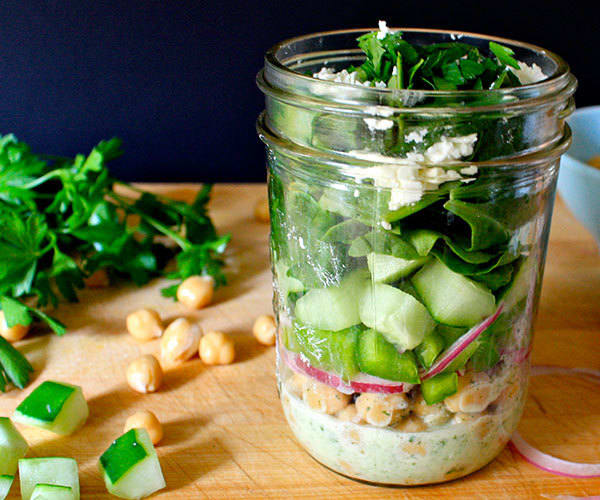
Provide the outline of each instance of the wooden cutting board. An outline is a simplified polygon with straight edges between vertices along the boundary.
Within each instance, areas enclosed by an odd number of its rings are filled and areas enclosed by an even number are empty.
[[[336,498],[360,499],[395,498],[559,498],[563,495],[581,496],[600,495],[600,479],[572,479],[555,476],[536,469],[507,448],[492,464],[464,479],[429,487],[389,488],[366,485],[338,475],[317,464],[299,446],[287,426],[277,397],[274,372],[274,349],[258,345],[250,331],[256,315],[271,312],[271,280],[267,250],[268,226],[253,220],[254,203],[267,194],[264,185],[220,185],[215,188],[211,209],[219,231],[233,234],[227,259],[230,284],[217,292],[214,305],[194,313],[159,295],[164,282],[157,280],[143,288],[128,287],[86,290],[78,304],[63,304],[55,314],[69,326],[69,333],[61,338],[41,333],[20,343],[35,367],[35,379],[25,391],[14,390],[0,397],[0,415],[10,415],[19,402],[42,380],[55,379],[82,385],[92,413],[84,429],[66,439],[29,428],[21,428],[31,447],[30,456],[71,456],[79,462],[82,499],[109,499],[97,467],[98,457],[122,431],[126,417],[140,408],[154,411],[165,426],[165,439],[157,448],[168,487],[154,498],[173,499],[210,498]],[[559,201],[556,206],[533,353],[534,363],[600,368],[600,256],[594,241]],[[143,353],[158,353],[158,341],[138,343],[124,331],[125,315],[140,307],[155,307],[167,321],[183,315],[199,322],[204,330],[219,329],[235,337],[238,361],[227,367],[205,367],[197,358],[168,373],[160,392],[144,395],[133,392],[124,382],[127,363]],[[520,430],[530,442],[563,458],[600,463],[600,390],[587,380],[570,377],[543,376],[532,380],[529,399]],[[189,201],[198,187],[191,185],[154,185],[145,187]],[[18,498],[15,487],[10,498]]]

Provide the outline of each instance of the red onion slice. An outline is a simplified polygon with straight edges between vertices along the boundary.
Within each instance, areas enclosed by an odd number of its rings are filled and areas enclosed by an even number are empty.
[[[512,446],[526,461],[537,467],[550,473],[562,476],[577,478],[589,478],[600,477],[600,463],[581,463],[564,460],[545,453],[526,442],[518,432],[515,432],[511,439]],[[559,373],[559,374],[578,375],[584,376],[600,384],[600,371],[586,368],[570,368],[551,366],[534,366],[531,371],[531,376]]]
[[[425,373],[421,375],[421,381],[426,380],[440,373],[470,345],[474,341],[490,326],[491,326],[501,313],[504,307],[502,302],[497,309],[492,315],[485,319],[479,324],[475,326],[455,341],[449,348],[445,350],[431,367]]]
[[[281,347],[282,356],[290,368],[294,371],[315,379],[345,394],[362,393],[387,393],[385,394],[408,392],[414,385],[398,382],[390,381],[362,373],[360,373],[350,382],[343,381],[338,375],[313,367],[301,355],[290,352]]]

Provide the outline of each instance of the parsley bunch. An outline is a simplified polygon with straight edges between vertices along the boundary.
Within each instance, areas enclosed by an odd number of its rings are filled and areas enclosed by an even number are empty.
[[[0,285],[0,304],[8,327],[18,324],[29,325],[34,319],[44,322],[59,335],[65,334],[65,326],[39,308],[49,305],[56,306],[60,299],[77,302],[77,290],[84,287],[84,279],[99,270],[105,270],[112,279],[132,281],[138,285],[146,283],[154,276],[163,275],[178,282],[162,291],[164,296],[174,297],[180,281],[192,275],[212,275],[217,285],[226,284],[221,256],[229,240],[229,235],[218,236],[206,209],[211,187],[205,184],[191,204],[142,191],[113,177],[106,166],[107,162],[121,155],[121,140],[101,141],[88,156],[78,155],[74,158],[45,157],[32,153],[27,145],[11,135],[0,136]],[[27,383],[30,366],[22,356],[8,344],[0,342],[0,390],[4,390],[6,378],[21,388]],[[165,272],[165,266],[175,256],[176,267],[172,272]],[[133,196],[124,195],[122,191],[129,191]],[[115,185],[126,188],[115,191]]]
[[[374,31],[357,38],[359,47],[366,54],[366,60],[359,68],[352,67],[348,71],[357,71],[361,81],[384,82],[388,88],[397,89],[442,90],[479,90],[518,86],[521,82],[509,68],[519,69],[518,62],[512,57],[514,52],[509,48],[493,42],[489,42],[489,54],[483,54],[477,47],[459,42],[438,43],[427,45],[414,45],[402,39],[402,31],[389,32],[382,38],[378,37],[379,32]]]

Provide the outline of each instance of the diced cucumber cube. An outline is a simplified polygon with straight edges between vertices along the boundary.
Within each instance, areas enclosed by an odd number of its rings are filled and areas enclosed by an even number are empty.
[[[75,496],[71,487],[48,484],[37,484],[34,489],[30,500],[75,500]]]
[[[73,500],[79,500],[80,496],[79,489],[79,479],[77,462],[73,458],[57,457],[48,457],[46,458],[31,458],[19,460],[19,472],[22,500],[31,500],[34,491],[37,485],[41,484],[62,486],[71,488]]]
[[[12,475],[0,475],[0,500],[4,500],[7,497],[11,487],[14,480],[14,476]]]
[[[408,260],[384,254],[370,253],[367,257],[368,268],[371,273],[374,282],[379,283],[379,282],[386,283],[392,282],[407,276],[425,264],[429,259],[429,257],[422,257],[412,260]]]
[[[146,429],[131,429],[113,442],[100,458],[99,463],[100,470],[103,475],[107,489],[113,495],[127,499],[138,499],[146,497],[166,486],[157,454]]]
[[[493,313],[495,309],[495,297],[487,287],[451,270],[437,259],[427,264],[414,275],[411,280],[415,288],[433,317],[445,325],[471,327]]]
[[[5,417],[0,417],[0,475],[5,475],[12,476],[16,473],[19,459],[23,458],[26,454],[28,450],[28,444],[9,418]]]
[[[358,300],[359,296],[367,284],[367,275],[361,270],[349,274],[339,285],[321,289],[313,289],[308,292],[297,301],[295,311],[297,319],[306,325],[323,330],[338,331],[359,324],[360,320],[358,308]]]
[[[84,424],[88,417],[89,411],[87,403],[79,386],[51,381],[45,381],[32,392],[16,409],[13,418],[17,422],[26,425],[42,428],[60,435],[70,435]]]
[[[426,308],[414,297],[392,286],[385,284],[376,283],[372,286],[368,286],[360,298],[359,305],[360,318],[365,325],[378,331],[390,342],[405,350],[411,350],[421,343],[426,335],[433,331],[435,324]]]

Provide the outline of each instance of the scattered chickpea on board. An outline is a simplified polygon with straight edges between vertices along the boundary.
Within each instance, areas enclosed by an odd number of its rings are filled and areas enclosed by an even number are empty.
[[[163,326],[162,321],[158,312],[152,309],[143,308],[128,315],[126,319],[127,330],[133,337],[139,340],[146,341],[158,338],[163,334]]]
[[[18,324],[8,327],[5,318],[4,312],[0,310],[0,335],[5,339],[10,342],[14,342],[18,341],[22,339],[26,336],[29,331],[30,327],[29,325],[24,325]]]
[[[212,301],[214,290],[214,281],[212,277],[208,276],[191,276],[182,282],[177,289],[177,298],[180,303],[191,309],[200,309],[209,305]]]
[[[138,392],[143,393],[155,392],[161,386],[163,377],[163,372],[159,362],[153,355],[143,355],[129,364],[126,373],[127,382],[131,388]]]
[[[254,213],[256,220],[266,223],[270,222],[270,217],[268,199],[264,198],[258,201],[255,206]]]
[[[233,340],[228,336],[221,332],[211,331],[204,335],[200,342],[199,351],[199,355],[202,361],[208,365],[220,365],[229,364],[233,362],[235,355],[235,349]]]
[[[164,435],[164,433],[162,425],[154,413],[146,410],[142,410],[135,413],[126,419],[124,429],[124,433],[135,428],[142,428],[146,429],[154,445],[161,441]]]
[[[178,318],[171,323],[165,330],[161,340],[161,359],[168,364],[177,364],[186,361],[192,357],[197,353],[201,335],[200,327],[184,318]]]
[[[253,333],[256,338],[261,344],[265,345],[270,346],[275,344],[276,336],[276,323],[274,317],[270,315],[260,315],[256,320],[253,327]]]

